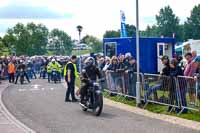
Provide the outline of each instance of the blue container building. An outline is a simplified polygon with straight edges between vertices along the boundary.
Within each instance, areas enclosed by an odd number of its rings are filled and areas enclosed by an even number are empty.
[[[163,66],[161,61],[160,58],[165,55],[169,56],[169,58],[172,58],[174,53],[175,53],[175,46],[176,40],[173,38],[140,38],[140,63],[140,70],[144,73],[159,73],[161,70]],[[136,58],[136,38],[104,38],[103,41],[104,55],[107,56],[111,57],[115,55],[117,56],[120,54],[125,54],[129,52],[131,53],[134,58]]]

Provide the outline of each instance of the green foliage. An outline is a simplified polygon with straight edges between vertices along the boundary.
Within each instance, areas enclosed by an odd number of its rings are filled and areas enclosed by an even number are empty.
[[[92,52],[97,53],[98,52],[102,52],[102,41],[95,37],[94,36],[86,35],[87,36],[83,37],[82,42],[89,45],[92,49],[91,53]]]
[[[127,37],[135,37],[136,35],[136,27],[133,25],[126,24],[126,27]],[[114,31],[116,30],[109,30],[111,31],[107,31],[105,32],[103,37],[106,38],[111,38],[120,37],[120,30]]]
[[[70,55],[72,51],[72,42],[71,38],[68,34],[61,30],[57,29],[53,29],[50,33],[49,35],[49,39],[50,41],[48,45],[48,47],[51,48],[49,49],[55,53],[53,54],[60,55]]]
[[[200,4],[196,6],[195,6],[192,11],[191,14],[191,15],[188,19],[187,17],[187,21],[185,23],[185,31],[184,29],[185,33],[185,38],[196,39],[200,39],[200,33],[199,35],[200,27]]]
[[[135,37],[136,35],[136,27],[133,25],[126,24],[127,37]]]
[[[120,31],[119,30],[117,31],[112,30],[110,31],[106,31],[103,36],[105,38],[111,38],[120,37]]]
[[[81,55],[88,54],[92,51],[88,50],[72,50],[72,55]]]
[[[48,41],[48,30],[44,25],[40,24],[36,25],[33,23],[29,23],[26,25],[19,23],[12,28],[10,30],[9,28],[6,35],[4,36],[3,41],[7,47],[8,46],[10,49],[10,51],[15,51],[17,55],[30,55],[28,56],[35,55],[41,55],[45,54],[46,50],[46,46]]]
[[[155,25],[151,26],[152,27],[149,26],[148,25],[145,31],[141,31],[140,33],[142,37],[159,37],[160,35],[159,34],[159,30],[157,26]]]
[[[159,29],[160,35],[162,35],[166,37],[172,37],[173,33],[177,32],[178,30],[179,23],[179,19],[173,12],[173,11],[170,6],[167,6],[165,7],[161,9],[160,8],[159,15],[156,15],[157,24]]]
[[[48,30],[44,25],[40,24],[36,25],[34,23],[30,23],[28,24],[27,25],[27,31],[28,31],[30,36],[29,39],[29,46],[28,53],[31,53],[31,55],[42,55],[46,53],[46,46],[48,42]]]

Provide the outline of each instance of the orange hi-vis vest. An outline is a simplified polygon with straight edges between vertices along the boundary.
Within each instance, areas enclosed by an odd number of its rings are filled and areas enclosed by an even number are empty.
[[[11,73],[15,73],[15,65],[13,63],[9,63],[8,66],[8,73],[11,74]]]

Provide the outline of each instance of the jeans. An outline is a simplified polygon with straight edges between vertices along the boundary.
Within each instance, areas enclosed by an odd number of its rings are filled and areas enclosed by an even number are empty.
[[[146,83],[145,87],[146,91],[145,96],[145,102],[147,102],[147,100],[148,100],[150,95],[153,93],[154,95],[154,99],[157,100],[158,98],[157,94],[157,90],[161,88],[161,83],[155,85],[150,87],[148,83]]]
[[[15,84],[17,84],[18,79],[20,75],[20,72],[17,72],[17,74]],[[29,78],[26,72],[24,72],[24,76],[25,76],[28,82],[30,82]]]
[[[68,88],[66,92],[65,102],[67,99],[68,101],[71,94],[72,101],[73,100],[77,99],[75,97],[75,91],[74,93],[75,89],[75,79],[72,79],[71,82],[67,82]]]
[[[9,76],[9,83],[14,83],[14,78],[15,80],[14,73],[11,73],[7,76]]]
[[[130,74],[129,72],[129,78],[128,82],[129,80],[128,85],[128,95],[130,96],[134,96],[135,98],[136,94],[136,79],[137,81],[136,76],[135,74],[131,72]]]

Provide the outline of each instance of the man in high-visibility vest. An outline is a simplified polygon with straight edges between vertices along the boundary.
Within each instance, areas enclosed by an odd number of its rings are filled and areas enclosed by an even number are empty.
[[[71,94],[72,102],[77,102],[77,100],[75,96],[75,80],[78,76],[77,68],[75,62],[76,64],[77,58],[74,54],[71,58],[71,62],[70,60],[66,65],[64,69],[64,76],[66,83],[67,81],[68,88],[66,92],[65,102],[70,102],[71,100],[69,98]]]

